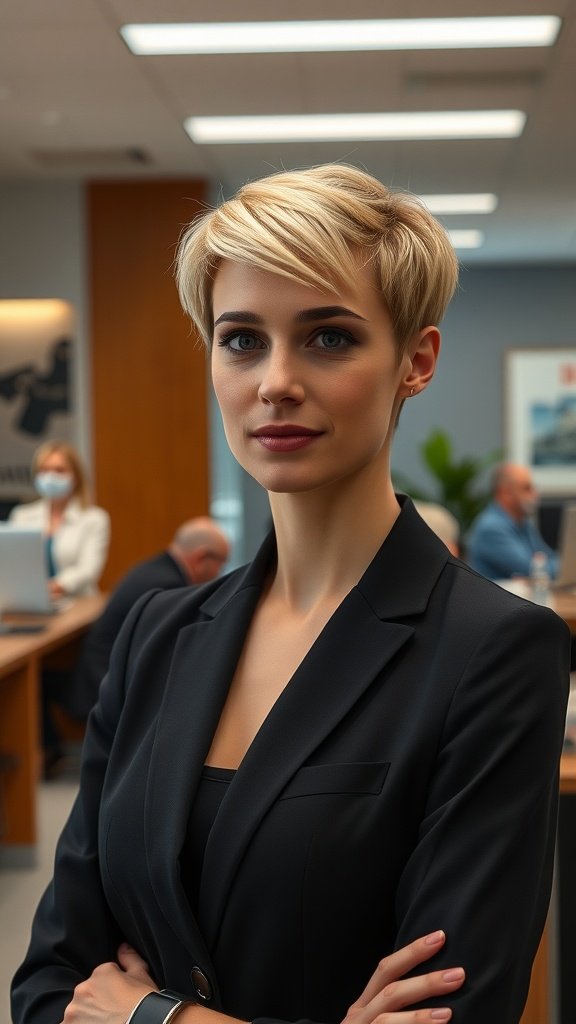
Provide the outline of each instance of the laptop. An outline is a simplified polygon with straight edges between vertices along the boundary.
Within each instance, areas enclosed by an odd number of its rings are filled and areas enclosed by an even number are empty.
[[[21,612],[41,614],[51,614],[58,610],[57,604],[50,598],[47,585],[45,542],[41,530],[20,527],[9,523],[0,523],[0,614],[7,612]]]
[[[562,515],[560,534],[558,574],[552,585],[554,590],[563,589],[576,589],[576,504],[571,504],[564,507]]]

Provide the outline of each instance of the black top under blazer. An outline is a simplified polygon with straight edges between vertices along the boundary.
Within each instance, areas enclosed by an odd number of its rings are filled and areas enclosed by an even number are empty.
[[[155,593],[141,599],[122,630],[86,736],[80,794],[58,845],[54,880],[39,906],[28,954],[13,983],[15,1024],[57,1024],[77,983],[102,962],[114,959],[121,939],[130,942],[147,961],[156,983],[194,997],[196,985],[208,996],[206,1005],[245,1019],[340,1021],[383,955],[419,936],[442,927],[447,933],[446,947],[420,971],[463,964],[468,974],[464,987],[448,998],[456,1024],[516,1024],[528,990],[531,963],[544,924],[552,876],[558,778],[568,687],[569,633],[553,612],[511,595],[453,558],[405,499],[402,512],[369,568],[333,615],[266,719],[227,790],[208,840],[195,918],[181,886],[179,863],[191,802],[261,588],[274,558],[274,539],[269,537],[252,564],[198,589]]]

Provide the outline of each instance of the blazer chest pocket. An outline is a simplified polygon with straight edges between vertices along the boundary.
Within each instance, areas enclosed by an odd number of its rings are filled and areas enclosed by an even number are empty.
[[[280,800],[324,794],[367,794],[378,795],[382,790],[391,762],[362,762],[358,763],[315,765],[305,766],[299,770],[280,795]]]

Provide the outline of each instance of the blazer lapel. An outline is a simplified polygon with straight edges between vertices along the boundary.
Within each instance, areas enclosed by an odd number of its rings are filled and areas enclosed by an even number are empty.
[[[208,948],[214,949],[231,884],[247,847],[266,812],[295,773],[350,710],[391,659],[411,637],[415,629],[409,623],[389,620],[409,617],[424,612],[432,588],[450,555],[445,547],[425,525],[408,499],[401,498],[402,512],[389,535],[359,583],[339,607],[299,667],[256,736],[226,794],[207,843],[199,897],[199,918],[203,922]]]
[[[413,633],[413,628],[399,624],[383,623],[376,618],[357,591],[353,591],[336,612],[276,703],[248,751],[226,794],[208,840],[200,889],[199,916],[205,928],[205,937],[210,949],[214,948],[228,893],[245,850],[264,815],[294,774],[342,719],[386,664]]]
[[[214,948],[228,893],[243,855],[262,818],[294,774],[337,725],[414,632],[411,624],[392,620],[423,612],[435,581],[448,558],[448,552],[426,526],[408,501],[390,534],[360,582],[335,612],[268,716],[229,787],[208,840],[200,888],[199,915],[204,931],[203,940],[181,887],[178,861],[188,821],[191,797],[195,791],[263,583],[274,555],[274,537],[268,537],[246,574],[225,580],[200,608],[206,619],[183,628],[178,637],[166,684],[149,770],[145,810],[150,878],[159,903],[184,945]]]
[[[165,684],[148,772],[144,814],[145,820],[147,862],[151,884],[163,913],[187,949],[192,941],[197,949],[203,949],[203,941],[180,881],[179,858],[185,837],[191,801],[225,700],[246,633],[275,549],[274,538],[269,536],[253,561],[244,571],[237,571],[221,580],[195,613],[199,620],[179,631]]]
[[[149,767],[145,811],[149,874],[159,904],[184,943],[189,946],[191,933],[198,939],[199,933],[180,882],[179,859],[185,835],[191,802],[228,690],[249,622],[260,591],[255,587],[238,592],[216,619],[195,623],[180,630],[167,680]]]

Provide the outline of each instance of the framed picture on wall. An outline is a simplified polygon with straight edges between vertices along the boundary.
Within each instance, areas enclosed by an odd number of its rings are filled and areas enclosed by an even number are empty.
[[[536,485],[542,494],[565,495],[576,495],[576,344],[572,347],[524,349],[508,349],[505,358],[504,400],[506,450],[508,460],[530,466]]]
[[[0,501],[22,501],[35,497],[30,471],[33,453],[40,444],[53,438],[75,441],[76,423],[72,370],[74,314],[70,303],[57,299],[0,300]]]

